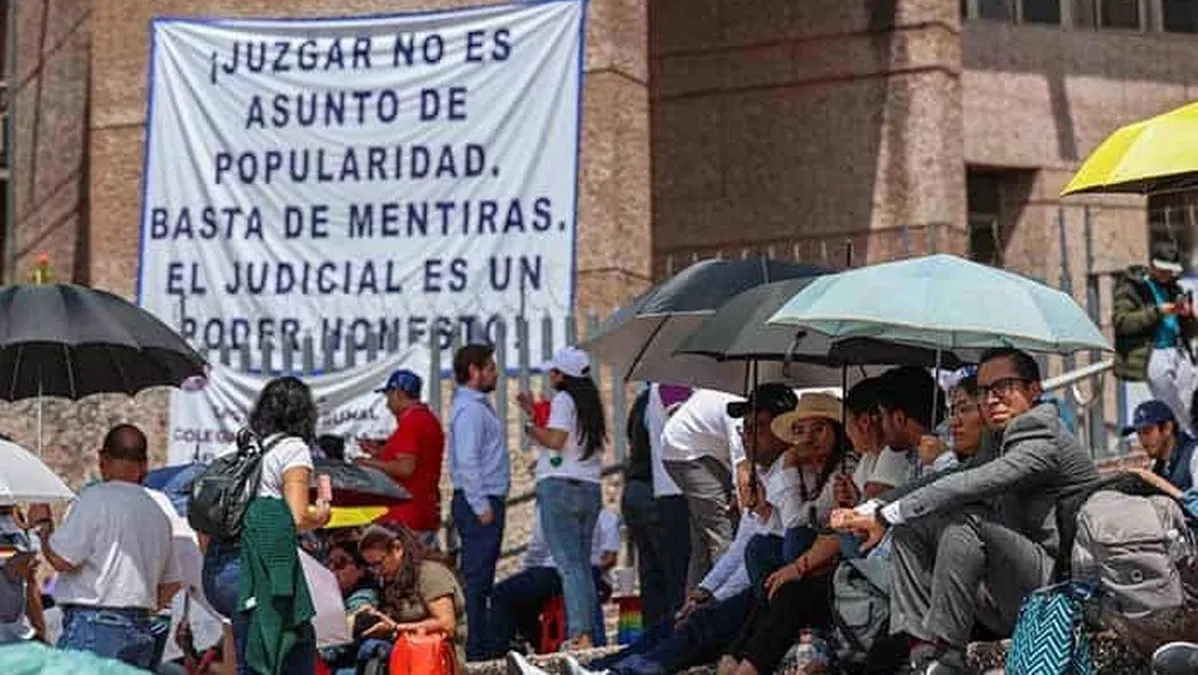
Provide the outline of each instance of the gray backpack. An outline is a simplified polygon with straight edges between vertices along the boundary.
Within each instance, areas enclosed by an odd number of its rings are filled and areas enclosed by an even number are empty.
[[[834,600],[832,616],[839,647],[837,656],[840,663],[849,666],[865,664],[876,642],[889,633],[890,606],[889,589],[890,559],[856,559],[843,562],[836,568],[833,577],[833,590]]]
[[[1076,535],[1072,551],[1072,575],[1077,580],[1095,584],[1102,592],[1104,610],[1131,618],[1182,608],[1193,595],[1186,588],[1182,569],[1192,565],[1195,552],[1193,537],[1180,506],[1173,500],[1164,496],[1136,496],[1102,489],[1089,497],[1078,511]]]

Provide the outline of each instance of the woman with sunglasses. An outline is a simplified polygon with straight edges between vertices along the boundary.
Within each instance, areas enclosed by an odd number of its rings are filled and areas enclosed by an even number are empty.
[[[379,605],[380,599],[376,581],[368,568],[355,543],[339,542],[331,545],[327,553],[326,566],[336,577],[350,621],[351,632],[355,641],[353,646],[347,645],[322,649],[320,655],[325,662],[337,675],[353,675],[359,659],[357,647],[364,641],[360,634],[364,632],[366,621],[358,621],[358,613]]]
[[[421,634],[440,633],[452,641],[456,658],[456,667],[459,673],[465,663],[465,648],[467,632],[465,600],[461,586],[453,572],[440,563],[429,559],[427,549],[408,528],[399,525],[394,532],[381,527],[372,527],[363,536],[359,548],[362,557],[382,586],[381,601],[377,609],[370,607],[359,610],[355,624],[364,620],[371,625],[360,634],[364,638],[377,638],[391,644],[403,633]]]

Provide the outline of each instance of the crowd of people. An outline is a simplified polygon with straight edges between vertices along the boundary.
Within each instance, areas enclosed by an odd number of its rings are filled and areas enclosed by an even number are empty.
[[[968,672],[965,647],[974,639],[1011,636],[1028,595],[1057,581],[1070,545],[1057,511],[1064,498],[1100,478],[1090,451],[1079,444],[1058,406],[1042,395],[1040,365],[1029,354],[1009,348],[990,350],[944,385],[926,368],[902,366],[859,381],[842,394],[796,390],[784,383],[760,383],[746,396],[658,383],[645,384],[624,425],[630,448],[618,515],[603,508],[601,483],[609,423],[585,352],[568,346],[544,365],[553,395],[543,402],[521,392],[514,401],[537,453],[534,520],[522,570],[496,583],[512,476],[505,422],[492,405],[498,374],[492,346],[471,344],[454,353],[455,395],[444,423],[422,400],[424,383],[413,371],[395,371],[379,391],[397,423],[388,438],[317,437],[317,410],[309,387],[292,376],[273,379],[260,392],[245,430],[262,451],[254,488],[233,530],[195,535],[180,504],[142,485],[148,472],[148,439],[137,427],[123,423],[110,429],[99,450],[100,481],[83,489],[58,525],[47,505],[0,508],[0,644],[49,638],[48,611],[60,613],[57,647],[86,651],[161,673],[360,673],[386,663],[405,636],[441,635],[458,673],[467,662],[505,657],[514,674],[541,675],[524,655],[544,646],[542,618],[556,603],[564,617],[560,649],[572,653],[607,644],[603,605],[610,596],[623,528],[634,545],[644,630],[635,642],[585,666],[568,657],[572,673],[657,674],[715,662],[721,675],[774,673],[789,655],[811,673],[832,667],[942,675]],[[1176,251],[1158,246],[1148,269],[1129,272],[1115,305],[1120,374],[1147,379],[1156,398],[1139,406],[1129,428],[1154,465],[1138,474],[1197,513],[1191,374],[1192,309],[1176,285]],[[383,472],[412,495],[366,527],[328,528],[334,509],[315,474],[313,456],[344,458],[347,439],[362,451],[349,461]],[[312,555],[337,581],[352,638],[349,644],[318,648],[314,604],[300,557]],[[444,467],[454,488],[448,510],[461,547],[451,555],[442,539],[441,476]],[[216,629],[204,631],[192,618],[203,613],[216,619]],[[181,553],[188,540],[197,550],[198,568]]]

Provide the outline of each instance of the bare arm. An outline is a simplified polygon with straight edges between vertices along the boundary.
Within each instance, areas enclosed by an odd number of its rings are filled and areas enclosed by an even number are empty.
[[[1174,499],[1180,499],[1183,495],[1183,491],[1166,479],[1147,469],[1130,469],[1130,471],[1168,496]]]
[[[565,446],[568,439],[568,433],[562,430],[536,426],[530,427],[530,435],[536,444],[552,450],[561,451]]]
[[[302,531],[308,531],[321,528],[331,519],[331,511],[328,504],[318,504],[314,506],[309,504],[309,488],[311,476],[311,469],[304,467],[296,467],[283,472],[283,490],[284,498],[292,514],[297,530]]]
[[[428,603],[430,617],[418,622],[396,624],[399,632],[417,632],[421,631],[442,633],[452,636],[456,630],[456,622],[454,604],[452,596],[443,596]]]
[[[371,458],[361,458],[356,461],[361,465],[379,470],[386,474],[393,479],[402,480],[411,477],[415,472],[417,461],[415,455],[402,454],[391,460],[387,461]]]
[[[53,532],[53,525],[50,521],[42,525],[38,530],[38,534],[41,544],[41,552],[43,556],[54,570],[58,572],[69,572],[81,566],[71,562],[59,556],[52,548],[50,542],[51,536]]]
[[[601,554],[598,566],[600,569],[605,571],[614,567],[617,562],[618,554],[614,551],[606,551]]]

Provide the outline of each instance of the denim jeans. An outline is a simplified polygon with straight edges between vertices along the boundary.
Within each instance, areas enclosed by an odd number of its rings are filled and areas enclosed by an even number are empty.
[[[494,519],[492,523],[484,526],[470,507],[461,491],[455,491],[451,503],[452,519],[461,539],[459,567],[464,581],[468,630],[466,653],[469,661],[482,660],[486,652],[488,617],[488,605],[493,589],[496,565],[499,558],[505,523],[506,501],[500,497],[487,497]]]
[[[209,545],[204,557],[202,580],[205,595],[213,608],[226,618],[231,620],[237,658],[237,675],[250,675],[251,671],[246,663],[245,656],[246,639],[249,631],[250,612],[238,611],[238,602],[242,569],[240,558],[240,546],[233,542],[219,542],[214,540]],[[316,657],[316,642],[313,628],[310,623],[300,629],[299,640],[285,658],[282,673],[308,673],[313,671]]]
[[[600,483],[560,478],[546,478],[537,482],[536,489],[537,505],[545,541],[561,575],[568,627],[567,634],[571,638],[592,634],[594,625],[596,590],[590,564],[593,535],[601,505]]]
[[[540,631],[539,614],[547,601],[562,591],[561,578],[555,569],[548,567],[532,567],[523,570],[496,585],[492,594],[487,651],[487,658],[499,658],[511,648],[511,641],[519,634],[535,648],[539,647]]]
[[[710,602],[694,611],[686,620],[675,627],[668,637],[653,644],[649,639],[643,644],[635,644],[613,656],[592,663],[592,669],[605,668],[618,675],[659,675],[678,672],[701,664],[715,662],[736,639],[754,606],[755,596],[751,588],[723,600]]]
[[[148,611],[140,609],[93,608],[76,605],[64,606],[63,617],[63,631],[58,642],[58,648],[90,652],[99,656],[117,660],[144,670],[153,670],[156,641],[151,624],[152,617]]]
[[[621,501],[622,515],[637,552],[637,562],[643,622],[645,626],[655,626],[664,620],[671,619],[685,601],[686,580],[691,548],[690,541],[689,511],[685,497],[680,495],[655,498],[651,481],[629,480],[625,485]]]

